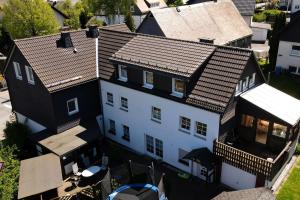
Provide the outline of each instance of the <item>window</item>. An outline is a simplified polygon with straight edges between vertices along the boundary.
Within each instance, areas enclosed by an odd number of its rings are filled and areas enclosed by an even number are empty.
[[[119,67],[119,80],[127,82],[125,81],[129,80],[127,78],[127,67],[123,65],[119,65],[118,69]]]
[[[281,137],[282,138],[286,138],[287,127],[279,124],[274,123],[273,128],[273,132],[271,133],[275,136]]]
[[[71,115],[75,114],[75,113],[79,112],[78,105],[78,103],[77,98],[74,98],[67,101],[68,114]]]
[[[294,45],[292,45],[292,48],[291,55],[298,56],[300,56],[300,46]]]
[[[242,81],[241,81],[237,84],[236,89],[236,95],[240,94],[242,91]]]
[[[144,71],[144,87],[151,89],[153,88],[153,74],[152,72]]]
[[[248,115],[242,114],[241,124],[242,126],[252,128],[254,123],[254,117]]]
[[[205,136],[206,136],[207,130],[207,124],[200,122],[196,121],[196,135]]]
[[[22,80],[22,75],[21,71],[20,64],[16,62],[13,62],[15,74],[17,79]]]
[[[299,5],[295,5],[295,9],[299,9],[300,7]]]
[[[110,119],[109,122],[109,133],[113,134],[114,136],[116,134],[115,123],[115,121]]]
[[[113,94],[108,92],[107,93],[107,103],[112,105],[113,103]]]
[[[249,87],[253,86],[255,82],[255,79],[256,73],[253,73],[249,81]]]
[[[123,137],[122,138],[127,141],[130,141],[130,138],[129,127],[125,125],[123,125]]]
[[[163,156],[163,142],[161,140],[157,139],[155,139],[155,151],[156,155],[162,158]]]
[[[179,97],[182,97],[184,92],[185,86],[184,81],[177,79],[173,78],[172,81],[172,95]]]
[[[154,3],[150,3],[150,8],[160,7],[159,6],[159,2],[152,2]]]
[[[146,150],[151,153],[154,153],[154,138],[152,136],[146,135]]]
[[[242,87],[242,91],[246,91],[247,90],[249,85],[248,86],[249,82],[249,77],[245,77],[247,78],[243,79]]]
[[[127,110],[128,110],[128,99],[123,97],[121,97],[121,108]]]
[[[295,66],[289,66],[289,72],[292,73],[297,73],[297,67]]]
[[[152,106],[152,119],[157,120],[159,120],[160,122],[161,118],[161,109],[156,107]]]
[[[32,84],[36,83],[34,81],[33,71],[31,67],[27,66],[25,66],[26,72],[28,83]]]
[[[179,148],[178,151],[178,159],[179,157],[178,162],[184,165],[189,166],[189,160],[187,159],[183,159],[183,158],[188,152],[184,150]]]
[[[191,120],[188,118],[184,117],[180,117],[180,129],[183,129],[189,131],[190,129]]]

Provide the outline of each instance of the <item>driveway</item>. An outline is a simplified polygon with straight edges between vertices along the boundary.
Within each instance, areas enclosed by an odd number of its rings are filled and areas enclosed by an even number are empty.
[[[5,128],[7,120],[8,121],[9,121],[9,117],[11,112],[11,105],[9,96],[8,91],[9,90],[5,90],[0,92],[0,141],[4,139],[4,134],[3,129]]]

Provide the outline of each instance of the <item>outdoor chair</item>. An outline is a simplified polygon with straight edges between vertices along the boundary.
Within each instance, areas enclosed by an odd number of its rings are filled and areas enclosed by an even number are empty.
[[[81,172],[79,172],[78,164],[76,163],[75,163],[72,165],[72,169],[75,176],[81,176]]]

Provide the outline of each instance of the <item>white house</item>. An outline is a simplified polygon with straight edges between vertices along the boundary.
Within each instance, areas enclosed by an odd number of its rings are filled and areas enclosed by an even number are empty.
[[[235,189],[241,189],[272,185],[272,181],[276,180],[275,174],[271,173],[272,166],[267,159],[276,159],[286,162],[289,160],[282,160],[279,153],[285,146],[291,144],[285,142],[286,132],[284,127],[292,127],[288,130],[295,131],[299,124],[300,110],[295,111],[296,121],[285,122],[271,116],[280,116],[273,110],[269,110],[272,114],[264,115],[266,108],[258,103],[257,98],[259,92],[263,91],[267,94],[273,93],[273,89],[265,84],[263,76],[251,50],[228,47],[222,47],[209,44],[117,31],[105,29],[100,29],[99,46],[99,81],[102,104],[104,131],[106,137],[137,153],[147,155],[160,160],[180,170],[194,175],[209,182],[219,181]],[[275,153],[266,152],[265,150],[257,151],[258,147],[256,143],[260,143],[268,149],[273,149]],[[282,130],[284,134],[280,137],[274,132],[278,129]],[[250,97],[253,93],[254,100],[242,95],[247,93],[251,91]],[[232,134],[242,139],[231,141]],[[280,99],[281,93],[275,94],[276,98]],[[272,109],[278,108],[277,101]],[[221,159],[216,161],[213,154]],[[267,130],[265,124],[272,125]],[[291,133],[292,139],[297,134]],[[261,120],[263,115],[267,120]],[[300,106],[298,99],[295,103]],[[274,143],[275,139],[281,143]],[[254,127],[254,123],[260,124]],[[278,162],[274,164],[281,166]]]
[[[300,10],[300,0],[291,0],[291,13],[294,13]]]
[[[287,26],[280,36],[280,40],[278,50],[277,60],[276,67],[285,70],[289,71],[290,73],[300,75],[300,28],[299,30],[300,22],[300,18],[299,16],[293,17],[292,15],[292,20]]]

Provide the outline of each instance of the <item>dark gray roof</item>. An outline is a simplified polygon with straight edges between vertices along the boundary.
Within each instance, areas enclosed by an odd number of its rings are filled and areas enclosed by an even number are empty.
[[[64,88],[96,79],[96,47],[95,38],[86,38],[86,30],[81,30],[79,31],[70,32],[70,33],[74,48],[60,48],[57,47],[56,41],[60,38],[60,34],[39,37],[35,37],[17,40],[14,42],[30,65],[33,69],[35,73],[46,87],[50,93]],[[78,52],[73,52],[75,47]]]
[[[280,40],[283,41],[295,42],[300,43],[300,24],[300,10],[292,15],[292,19],[290,23],[284,28],[280,34]]]
[[[57,155],[51,153],[44,155],[24,160],[21,161],[20,172],[18,192],[18,199],[23,199],[23,198],[38,194],[57,188],[63,184],[61,168],[60,159]]]
[[[130,32],[130,31],[126,24],[122,23],[124,24],[116,24],[107,26],[101,27],[102,29],[113,30],[117,31]]]
[[[223,47],[205,44],[197,42],[189,42],[185,41],[160,37],[115,31],[100,29],[99,50],[99,68],[100,78],[106,80],[113,80],[115,73],[115,68],[110,60],[134,64],[139,67],[146,68],[151,68],[155,70],[166,72],[166,68],[165,64],[174,63],[178,64],[178,68],[188,67],[188,64],[193,64],[198,63],[198,67],[203,63],[203,71],[198,81],[186,98],[178,100],[178,98],[173,99],[178,101],[220,113],[224,112],[234,92],[236,86],[245,67],[252,54],[251,50],[228,47]],[[191,72],[186,74],[176,71],[168,71],[180,76],[190,76]],[[143,61],[143,63],[132,62],[137,58]],[[195,55],[189,48],[190,48],[199,53]],[[190,71],[194,72],[196,69],[193,65]],[[114,53],[120,57],[113,57]],[[190,52],[190,54],[184,53],[184,51]],[[159,63],[152,64],[154,61]],[[205,63],[202,62],[205,57]],[[163,95],[158,93],[156,95]]]
[[[189,77],[203,64],[215,49],[216,47],[212,45],[202,43],[177,40],[164,39],[159,37],[154,37],[142,35],[137,35],[112,56],[112,60],[122,62],[128,64],[137,65],[148,69],[152,69],[170,73],[182,76]]]
[[[254,0],[232,0],[239,11],[241,15],[246,16],[252,16],[254,14],[256,1]]]
[[[269,189],[265,188],[254,188],[252,189],[242,190],[231,192],[224,192],[217,196],[218,197],[213,198],[213,200],[275,200],[275,197]]]

